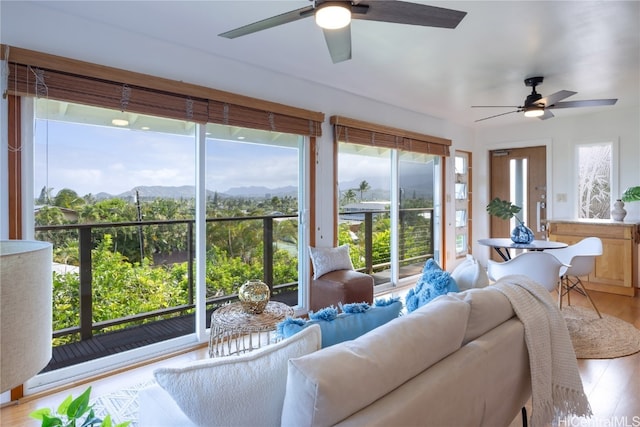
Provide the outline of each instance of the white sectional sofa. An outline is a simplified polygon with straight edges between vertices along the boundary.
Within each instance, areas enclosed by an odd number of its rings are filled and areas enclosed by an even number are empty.
[[[281,342],[241,356],[199,361],[187,366],[156,370],[158,383],[140,393],[140,426],[249,426],[374,426],[507,426],[517,416],[531,395],[531,383],[528,353],[523,328],[507,298],[497,290],[488,287],[442,296],[409,314],[399,317],[353,340],[319,350],[319,332],[317,324]]]

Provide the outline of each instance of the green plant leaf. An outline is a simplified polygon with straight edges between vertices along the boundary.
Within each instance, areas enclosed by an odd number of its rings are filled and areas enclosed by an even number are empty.
[[[77,419],[81,417],[85,413],[90,410],[89,401],[90,397],[91,387],[88,387],[84,392],[70,403],[67,409],[66,414],[70,419]]]
[[[73,399],[72,395],[69,395],[61,402],[57,409],[57,413],[60,415],[64,415],[68,413],[67,412],[69,406],[73,400]]]
[[[90,407],[89,413],[86,418],[83,422],[81,426],[81,427],[98,426],[102,426],[106,427],[111,425],[110,420],[108,424],[106,424],[103,420],[98,417],[96,417],[94,411],[92,407]],[[110,419],[110,415],[106,415],[105,421],[108,417]]]
[[[46,415],[44,415],[42,419],[41,427],[55,427],[64,426],[64,425],[63,421],[59,418],[55,417],[50,417]]]
[[[51,416],[51,409],[49,408],[40,408],[30,413],[29,416],[31,418],[42,421],[44,416]]]
[[[621,200],[625,202],[640,201],[640,186],[636,186],[634,187],[630,187],[626,189],[622,196]]]
[[[511,218],[521,211],[521,207],[515,205],[510,202],[496,197],[497,198],[492,199],[486,207],[487,212],[491,215],[506,220]],[[519,220],[520,222],[519,218],[515,217]]]

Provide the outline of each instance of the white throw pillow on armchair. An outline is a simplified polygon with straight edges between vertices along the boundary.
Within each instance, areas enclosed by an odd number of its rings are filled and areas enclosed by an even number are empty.
[[[457,283],[460,291],[475,288],[481,288],[489,285],[490,282],[486,271],[474,257],[468,254],[465,260],[457,266],[451,274],[451,276]]]
[[[309,247],[314,273],[313,278],[316,279],[329,272],[339,270],[353,270],[354,268],[350,256],[348,243],[334,248],[319,248]]]

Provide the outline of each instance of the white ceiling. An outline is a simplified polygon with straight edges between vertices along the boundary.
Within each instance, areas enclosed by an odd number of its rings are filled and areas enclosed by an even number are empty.
[[[510,110],[506,109],[471,109],[470,105],[521,105],[530,91],[522,81],[527,77],[544,76],[545,81],[537,90],[544,96],[563,89],[579,92],[565,101],[605,98],[619,98],[616,106],[553,110],[556,117],[596,112],[605,109],[633,107],[640,105],[640,1],[590,1],[418,1],[414,2],[465,11],[467,15],[455,30],[355,20],[352,24],[353,60],[332,64],[321,30],[309,18],[231,40],[216,36],[222,32],[281,13],[310,5],[307,0],[271,1],[68,1],[45,1],[32,4],[44,13],[61,12],[190,48],[209,54],[239,61],[357,94],[389,104],[467,125],[481,126],[502,125],[524,120],[520,112],[474,124],[474,120]],[[100,39],[100,32],[85,31],[80,37]],[[3,23],[11,9],[4,0]],[[3,43],[21,45],[9,39]]]

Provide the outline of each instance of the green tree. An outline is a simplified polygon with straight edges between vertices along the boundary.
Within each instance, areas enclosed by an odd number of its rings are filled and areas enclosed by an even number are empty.
[[[354,190],[352,189],[348,189],[343,193],[342,202],[342,206],[352,203],[356,202],[356,194]]]
[[[358,190],[360,193],[360,199],[362,202],[364,195],[364,193],[369,190],[370,190],[370,186],[366,180],[363,180],[360,184],[358,188]]]
[[[55,206],[71,209],[76,209],[85,204],[85,200],[79,196],[75,191],[67,188],[64,188],[59,191],[54,198],[53,202]]]

